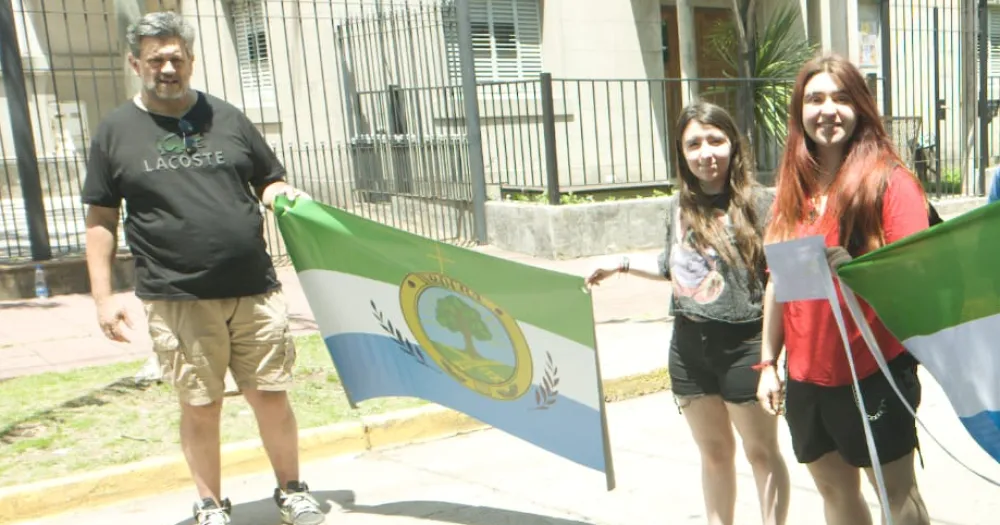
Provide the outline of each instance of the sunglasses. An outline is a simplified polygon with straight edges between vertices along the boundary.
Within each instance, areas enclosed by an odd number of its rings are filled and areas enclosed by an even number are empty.
[[[188,121],[180,118],[179,123],[179,128],[184,142],[185,152],[190,155],[194,155],[198,150],[195,137],[193,136],[194,130],[194,126]]]

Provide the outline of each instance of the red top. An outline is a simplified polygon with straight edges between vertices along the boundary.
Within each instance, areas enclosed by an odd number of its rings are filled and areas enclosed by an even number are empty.
[[[791,302],[783,304],[783,320],[789,377],[793,380],[827,386],[842,386],[852,383],[852,377],[839,330],[829,302],[823,299]],[[893,172],[883,198],[882,221],[886,242],[891,243],[929,227],[924,198],[916,180],[903,169],[897,168]],[[838,287],[837,291],[859,380],[878,371],[878,367],[850,314]],[[858,297],[861,307],[887,362],[905,351],[904,347],[885,327],[868,304]],[[819,220],[814,224],[799,223],[795,232],[796,237],[823,234]],[[835,226],[824,234],[827,247],[838,246],[839,227]]]

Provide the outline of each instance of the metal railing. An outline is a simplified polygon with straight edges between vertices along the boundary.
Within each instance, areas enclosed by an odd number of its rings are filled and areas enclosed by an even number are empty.
[[[740,109],[736,103],[740,89],[750,89],[759,100],[769,101],[776,111],[769,114],[760,109],[753,135],[757,168],[766,179],[776,167],[781,151],[786,106],[793,80],[746,79],[554,79],[544,73],[539,80],[488,84],[479,86],[487,181],[509,190],[546,191],[554,203],[558,198],[555,193],[598,190],[613,187],[664,186],[675,178],[675,128],[682,106],[682,92],[690,91],[694,96],[721,105],[737,119]],[[772,128],[779,123],[777,134]]]
[[[865,73],[879,77],[878,97],[882,111],[889,119],[912,122],[907,126],[915,128],[908,146],[913,168],[931,197],[942,198],[981,195],[988,190],[988,172],[997,165],[996,109],[1000,101],[996,73],[989,64],[989,28],[990,10],[997,8],[984,2],[896,0],[880,2],[876,25],[871,23],[866,31],[873,37],[878,32],[881,46],[864,53],[860,66]]]
[[[484,84],[479,87],[487,182],[512,192],[545,193],[552,204],[559,203],[559,194],[662,186],[676,179],[676,124],[685,94],[723,106],[738,123],[743,122],[740,90],[749,90],[754,100],[750,138],[759,181],[772,185],[784,147],[793,79],[554,79],[544,73],[539,80]],[[936,199],[976,195],[986,191],[978,180],[979,155],[986,157],[985,169],[991,176],[1000,163],[1000,132],[992,125],[988,134],[977,138],[969,127],[975,120],[961,124],[962,112],[956,110],[944,115],[923,109],[918,96],[896,101],[895,114],[882,119],[904,163],[921,179],[929,196]],[[1000,109],[1000,77],[989,77],[985,111],[992,122]],[[878,105],[885,107],[883,79],[873,74],[866,77]],[[966,141],[957,140],[962,129],[966,129]]]
[[[483,150],[485,183],[502,191],[545,192],[554,203],[565,193],[666,186],[676,178],[675,124],[684,100],[698,96],[725,106],[741,122],[740,88],[755,93],[752,137],[759,179],[769,182],[782,152],[781,111],[792,79],[625,79],[551,78],[477,84],[480,145],[468,135],[468,86],[460,79],[458,15],[453,4],[397,0],[268,0],[238,25],[254,32],[237,34],[232,11],[218,2],[181,2],[182,13],[197,29],[195,86],[229,101],[250,115],[287,166],[292,181],[322,201],[410,232],[452,242],[473,242],[475,225],[473,183],[480,182],[470,150]],[[26,112],[0,116],[0,261],[32,259],[29,216],[40,209],[51,256],[82,254],[84,209],[79,199],[92,131],[100,120],[134,93],[138,85],[125,64],[124,23],[135,16],[113,0],[21,2],[22,10],[14,13],[15,32],[33,30],[31,38],[3,29],[4,42],[18,41]],[[955,21],[966,14],[958,0],[942,0],[943,8],[914,3],[914,17],[896,1],[886,14],[893,43],[890,67],[865,66],[896,143],[933,196],[983,194],[982,171],[1000,163],[1000,132],[995,125],[1000,99],[1000,77],[984,77],[977,87],[961,79],[976,78],[975,61],[949,55],[948,49],[968,50],[977,29]],[[37,163],[37,188],[22,188],[23,158],[18,158],[13,137],[30,125],[32,157]],[[271,220],[267,239],[276,258],[284,257],[283,244]],[[256,46],[249,60],[242,51],[248,43]],[[175,8],[179,3],[165,0],[160,7]]]
[[[233,103],[250,117],[286,165],[290,182],[305,189],[318,200],[417,234],[457,243],[474,242],[471,173],[457,57],[458,14],[452,2],[431,3],[412,0],[284,0],[217,2],[143,2],[130,7],[108,0],[23,2],[19,11],[13,11],[14,31],[3,28],[4,38],[18,42],[20,52],[4,63],[22,65],[23,104],[28,116],[15,122],[5,106],[0,113],[0,261],[9,262],[83,254],[85,206],[79,201],[92,134],[101,120],[135,93],[139,86],[126,63],[125,26],[145,9],[178,9],[196,30],[194,87]],[[390,129],[384,115],[390,97],[401,98],[408,106],[398,112],[418,119],[405,130]],[[286,252],[273,218],[268,216],[267,239],[273,257],[283,260]],[[19,167],[29,158],[38,160],[37,177]],[[26,135],[35,139],[28,148],[14,148]],[[22,175],[39,186],[23,191]],[[44,237],[32,244],[29,224]]]

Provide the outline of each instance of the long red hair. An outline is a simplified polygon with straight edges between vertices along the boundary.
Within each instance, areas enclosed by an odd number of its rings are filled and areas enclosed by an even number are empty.
[[[799,72],[791,98],[786,146],[779,168],[773,217],[767,235],[769,242],[792,239],[796,227],[808,214],[807,200],[818,191],[818,167],[815,143],[806,135],[803,124],[804,87],[817,74],[827,72],[851,100],[857,119],[855,128],[845,148],[845,158],[828,191],[827,202],[821,225],[824,232],[839,226],[839,243],[855,256],[885,244],[882,221],[882,197],[892,172],[897,166],[905,168],[885,128],[874,99],[858,69],[847,60],[837,55],[825,55],[810,60]]]

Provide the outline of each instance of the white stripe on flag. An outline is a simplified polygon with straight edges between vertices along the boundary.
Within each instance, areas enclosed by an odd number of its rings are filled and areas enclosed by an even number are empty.
[[[307,270],[297,274],[323,338],[345,333],[365,333],[382,336],[389,336],[375,317],[371,301],[403,336],[411,341],[416,342],[400,311],[398,286],[349,274],[326,270]],[[599,394],[596,387],[596,364],[593,349],[533,325],[517,322],[533,353],[534,384],[540,383],[545,371],[544,352],[550,352],[559,372],[559,394],[596,410],[599,406]]]
[[[903,343],[932,374],[946,392],[956,412],[959,417],[972,417],[984,411],[1000,411],[1000,380],[997,375],[1000,370],[1000,315],[993,315],[942,330],[933,334],[909,338]]]

